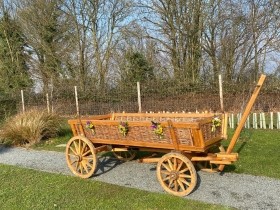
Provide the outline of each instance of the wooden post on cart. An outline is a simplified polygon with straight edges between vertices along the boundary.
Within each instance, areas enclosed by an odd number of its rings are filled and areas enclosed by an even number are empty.
[[[249,101],[246,107],[239,124],[238,125],[234,134],[227,149],[226,154],[230,154],[232,151],[239,137],[243,127],[252,108],[258,95],[261,88],[263,84],[266,77],[265,75],[261,75],[261,76]],[[220,165],[218,169],[220,170],[218,171],[223,171],[225,165]]]

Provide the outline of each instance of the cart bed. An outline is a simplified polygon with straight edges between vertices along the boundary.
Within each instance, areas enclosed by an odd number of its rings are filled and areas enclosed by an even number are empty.
[[[78,119],[73,119],[68,121],[71,126],[74,136],[83,135],[94,144],[99,144],[120,145],[130,147],[141,147],[176,150],[181,151],[196,151],[203,152],[208,149],[211,145],[215,144],[223,139],[224,135],[223,123],[224,119],[222,114],[192,114],[182,113],[178,114],[172,113],[113,113],[106,115],[101,115],[93,117],[89,117]],[[159,123],[163,128],[163,135],[160,137],[151,129],[152,121]],[[124,136],[119,130],[120,122],[127,122],[128,126],[128,133]],[[221,125],[212,130],[213,122],[214,117],[221,120]],[[94,129],[87,128],[87,123],[91,123],[94,127]]]

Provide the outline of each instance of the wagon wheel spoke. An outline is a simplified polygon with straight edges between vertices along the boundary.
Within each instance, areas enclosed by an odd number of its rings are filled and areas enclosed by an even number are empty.
[[[81,140],[79,138],[78,150],[80,155],[81,153],[82,155],[81,148]]]
[[[79,164],[79,170],[82,175],[83,173],[83,166],[81,162]]]
[[[70,149],[74,154],[75,155],[77,155],[76,151],[74,151],[74,150],[71,146],[69,147]]]
[[[84,153],[81,155],[84,157],[91,153],[91,151],[89,150]]]
[[[167,160],[167,161],[171,171],[172,170],[174,169],[173,166],[173,165],[170,159]]]
[[[182,154],[176,153],[168,153],[162,157],[159,161],[157,165],[157,177],[162,187],[168,192],[175,195],[180,196],[184,196],[189,194],[195,187],[197,180],[197,175],[194,167],[191,161],[187,157]]]
[[[166,175],[170,175],[170,172],[166,170],[163,171],[162,169],[161,173]]]
[[[189,171],[189,169],[187,168],[184,169],[179,171],[179,173],[183,174],[184,173],[187,171]]]
[[[182,178],[191,178],[191,176],[186,174],[180,174],[179,177]]]
[[[174,180],[174,191],[177,192],[178,190],[178,184],[177,180]]]
[[[89,160],[87,161],[92,160],[92,156],[87,156],[82,158],[85,160]]]
[[[165,164],[163,162],[162,165],[167,171],[171,172],[171,169],[169,168],[170,167]]]
[[[82,178],[88,178],[93,175],[94,172],[96,168],[96,163],[97,161],[95,152],[93,144],[86,138],[82,136],[76,136],[72,138],[71,138],[67,144],[66,147],[66,158],[67,164],[70,170],[76,175]]]
[[[171,179],[171,177],[170,176],[166,176],[163,180],[164,182]]]
[[[87,174],[88,172],[89,174],[89,171],[87,166],[82,160],[81,164],[85,170]]]
[[[170,179],[168,187],[171,188],[174,181],[175,180]]]
[[[78,160],[75,160],[71,162],[71,165],[73,165],[73,164],[78,162]]]
[[[77,155],[79,155],[80,154],[78,148],[77,142],[76,141],[72,142],[74,143],[75,150]]]
[[[187,185],[188,186],[190,186],[190,183],[185,180],[186,179],[179,178],[180,182],[181,182]]]
[[[184,162],[182,161],[181,160],[176,170],[178,170],[178,172],[181,168]]]
[[[184,192],[185,189],[184,185],[179,178],[178,180],[177,180],[177,181],[180,187]]]
[[[78,170],[79,162],[77,160],[77,163],[75,167],[76,172]]]
[[[85,143],[81,143],[84,145],[82,145],[81,154],[83,154],[86,147],[86,144]]]
[[[173,170],[176,170],[177,168],[177,158],[173,158]]]
[[[85,164],[87,167],[91,169],[93,167],[92,164],[91,164],[87,161]]]

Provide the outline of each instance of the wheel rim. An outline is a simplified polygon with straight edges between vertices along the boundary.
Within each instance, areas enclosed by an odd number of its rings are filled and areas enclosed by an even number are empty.
[[[76,175],[82,178],[88,178],[93,175],[94,172],[96,167],[96,157],[93,144],[87,139],[84,137],[78,136],[70,139],[66,147],[66,156],[67,164],[70,170]]]
[[[190,160],[186,157],[181,154],[174,153],[170,153],[163,156],[160,160],[157,165],[157,177],[162,187],[168,192],[175,195],[180,196],[185,196],[189,194],[193,190],[196,185],[197,181],[197,175],[194,167]]]
[[[125,161],[129,161],[135,158],[136,155],[136,151],[132,150],[127,150],[129,151],[112,151],[114,156],[120,160]]]

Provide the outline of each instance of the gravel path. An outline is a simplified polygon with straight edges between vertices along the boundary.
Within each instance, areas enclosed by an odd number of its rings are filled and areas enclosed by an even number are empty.
[[[231,206],[240,209],[250,209],[280,210],[280,180],[270,178],[247,175],[225,173],[222,175],[218,173],[212,173],[198,172],[198,184],[196,189],[186,198],[217,204],[221,204],[227,206]],[[156,164],[145,164],[134,161],[122,163],[112,158],[107,157],[100,158],[96,174],[92,179],[123,186],[157,192],[164,192],[156,178]],[[23,148],[6,148],[0,147],[0,163],[25,167],[54,173],[58,173],[68,175],[72,175],[66,164],[64,154],[59,152],[27,150]]]

